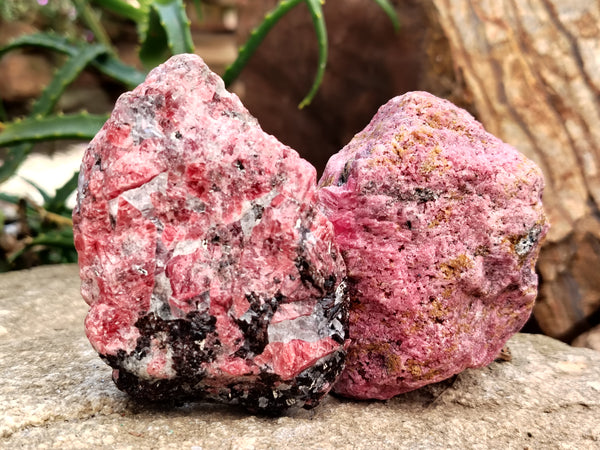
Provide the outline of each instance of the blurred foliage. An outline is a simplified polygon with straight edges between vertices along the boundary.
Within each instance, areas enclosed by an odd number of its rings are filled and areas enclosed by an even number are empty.
[[[124,89],[132,89],[144,80],[145,73],[123,63],[119,58],[102,24],[97,10],[87,0],[76,0],[60,2],[42,0],[4,3],[1,8],[3,20],[19,19],[29,11],[42,11],[57,24],[66,17],[70,17],[71,29],[55,26],[54,30],[18,37],[0,50],[0,57],[10,51],[23,48],[39,48],[63,55],[62,63],[38,99],[33,103],[29,116],[9,121],[0,100],[0,146],[5,154],[0,169],[0,183],[14,176],[21,163],[25,160],[36,142],[58,139],[76,138],[90,141],[108,117],[84,112],[65,115],[56,111],[56,104],[69,85],[87,68],[91,67],[122,85]],[[40,206],[30,200],[0,194],[0,201],[17,208],[9,224],[5,216],[0,217],[0,271],[28,267],[32,265],[76,261],[77,257],[73,243],[71,212],[64,202],[76,188],[78,178],[76,174],[52,196],[31,180],[25,180],[37,189],[45,202]],[[140,37],[140,59],[148,69],[160,63],[173,54],[194,51],[189,24],[185,11],[183,0],[144,0],[135,7],[122,0],[98,0],[96,4],[109,8],[113,12],[134,20]]]
[[[48,29],[58,33],[74,37],[77,32],[78,28],[75,22],[76,16],[76,10],[71,0],[0,0],[0,21],[5,22],[21,22],[34,25],[41,29]]]
[[[4,216],[0,213],[0,224],[5,232],[0,232],[0,272],[18,268],[30,267],[35,265],[73,262],[77,262],[77,255],[73,243],[72,223],[70,217],[71,211],[66,205],[66,201],[77,185],[78,172],[51,196],[32,180],[25,180],[39,192],[44,200],[43,205],[38,205],[28,199],[16,197],[0,193],[0,200],[15,205],[17,209],[17,218],[9,224],[5,223]]]
[[[33,104],[28,117],[9,120],[0,98],[0,146],[4,155],[0,171],[0,184],[13,176],[37,142],[69,138],[91,140],[106,120],[106,116],[89,114],[84,111],[72,114],[63,114],[56,111],[57,102],[68,87],[85,69],[92,68],[121,85],[125,89],[132,89],[143,81],[146,73],[123,63],[103,25],[102,17],[111,14],[132,22],[138,32],[139,58],[145,70],[149,70],[175,54],[195,52],[184,0],[9,0],[0,0],[0,19],[5,22],[18,21],[36,24],[43,32],[19,37],[0,49],[0,58],[8,52],[25,48],[35,48],[61,55],[61,63],[52,80]],[[52,196],[31,180],[26,181],[36,188],[45,202],[40,206],[28,199],[17,198],[0,193],[0,201],[17,208],[15,216],[9,220],[0,212],[0,271],[27,267],[38,264],[76,261],[77,256],[73,244],[71,212],[65,205],[66,198],[76,189],[77,173]],[[319,61],[312,87],[298,107],[304,107],[311,102],[320,86],[327,63],[327,31],[322,9],[323,0],[281,0],[250,35],[246,43],[240,48],[238,57],[226,71],[223,78],[228,85],[236,78],[270,30],[292,8],[304,3],[310,12],[318,41]],[[373,0],[389,17],[396,29],[400,26],[394,10],[389,0]],[[193,0],[197,15],[202,17],[202,1]]]

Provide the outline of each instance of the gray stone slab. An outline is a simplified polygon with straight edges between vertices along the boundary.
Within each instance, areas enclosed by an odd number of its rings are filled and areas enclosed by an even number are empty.
[[[99,359],[86,340],[82,323],[87,307],[79,295],[77,269],[73,266],[53,266],[0,275],[0,325],[5,331],[0,338],[0,448],[170,448],[185,449],[350,448],[365,449],[382,448],[415,449],[444,448],[503,448],[600,449],[600,353],[589,349],[573,348],[545,336],[518,334],[509,342],[513,360],[494,363],[484,369],[468,370],[454,378],[384,402],[356,402],[330,396],[315,411],[301,411],[279,418],[258,417],[229,407],[197,403],[157,407],[139,404],[116,389],[110,378],[110,368]]]
[[[0,274],[0,340],[22,338],[50,334],[57,332],[69,330],[82,329],[87,306],[79,294],[78,266],[74,265],[50,265],[28,270],[18,271]]]

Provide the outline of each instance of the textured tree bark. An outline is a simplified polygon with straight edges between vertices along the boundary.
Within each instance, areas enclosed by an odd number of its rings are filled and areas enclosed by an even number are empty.
[[[515,146],[538,164],[545,173],[546,185],[544,201],[552,226],[538,264],[541,281],[540,295],[534,313],[539,325],[546,334],[567,340],[599,321],[600,311],[600,103],[600,1],[590,0],[430,0],[441,26],[449,41],[454,63],[472,94],[478,117],[489,131]]]

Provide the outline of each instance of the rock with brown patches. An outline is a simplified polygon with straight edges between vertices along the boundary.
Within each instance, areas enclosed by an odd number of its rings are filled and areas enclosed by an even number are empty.
[[[447,101],[422,92],[413,92],[393,99],[383,106],[368,126],[330,160],[321,179],[319,195],[322,209],[334,225],[337,241],[347,266],[351,301],[350,322],[351,343],[346,367],[334,391],[351,397],[385,399],[449,377],[469,367],[481,367],[493,361],[509,337],[521,328],[530,315],[537,292],[537,278],[534,268],[540,242],[549,229],[541,202],[543,179],[540,169],[513,148],[488,133],[471,115]]]

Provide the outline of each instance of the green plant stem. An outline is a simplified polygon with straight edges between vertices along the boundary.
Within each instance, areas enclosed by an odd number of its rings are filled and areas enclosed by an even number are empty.
[[[112,54],[116,55],[117,53],[112,44],[108,35],[99,20],[94,10],[92,9],[87,0],[72,0],[78,13],[82,20],[94,34],[97,41],[105,46]]]
[[[397,33],[400,29],[400,22],[398,17],[396,11],[391,3],[387,0],[374,0],[377,5],[384,11],[391,21],[394,28]]]
[[[318,43],[319,55],[319,59],[317,71],[313,84],[309,92],[299,105],[300,110],[311,103],[322,82],[326,67],[328,55],[328,41],[326,28],[321,3],[322,0],[306,0],[316,32]]]
[[[317,70],[314,81],[309,92],[299,105],[299,109],[305,107],[312,101],[322,82],[327,62],[328,52],[327,33],[322,8],[322,0],[282,0],[275,8],[266,15],[262,23],[252,31],[250,36],[246,43],[239,50],[238,57],[226,70],[223,77],[226,86],[229,86],[238,76],[258,47],[273,27],[284,15],[301,2],[306,2],[311,15],[317,37],[319,53],[319,60]]]
[[[238,56],[234,62],[227,68],[222,78],[228,87],[238,76],[258,47],[275,24],[288,12],[304,0],[282,0],[274,9],[267,13],[262,23],[252,31],[249,38],[245,44],[239,49]]]

